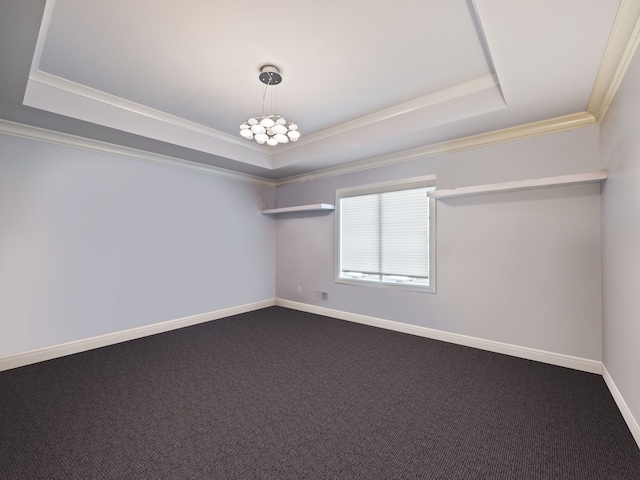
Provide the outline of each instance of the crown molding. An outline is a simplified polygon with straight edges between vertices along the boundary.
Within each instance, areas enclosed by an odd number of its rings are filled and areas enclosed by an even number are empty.
[[[30,72],[29,80],[46,86],[97,102],[117,108],[119,110],[133,113],[145,118],[153,119],[169,125],[201,134],[214,139],[259,152],[266,155],[271,155],[271,151],[266,147],[253,143],[249,143],[245,140],[189,120],[134,102],[107,93],[39,70]]]
[[[275,186],[275,182],[265,178],[224,169],[182,159],[131,148],[59,132],[0,119],[0,134],[2,134],[59,145],[137,160],[216,176],[223,178],[251,183],[271,187]]]
[[[290,143],[280,148],[277,153],[300,148],[311,143],[326,139],[381,122],[419,110],[484,91],[499,88],[498,75],[490,74],[467,82],[426,95],[358,118],[304,137],[294,143]]]
[[[351,173],[369,169],[382,167],[439,155],[513,141],[541,135],[588,126],[597,124],[594,116],[587,112],[573,114],[494,131],[430,145],[397,153],[360,161],[341,166],[320,170],[312,173],[297,175],[275,181],[276,186],[309,181]]]
[[[481,134],[426,146],[415,149],[360,161],[345,165],[317,171],[312,173],[293,176],[278,180],[274,180],[224,169],[186,160],[108,143],[0,119],[0,134],[4,134],[34,140],[128,158],[197,172],[235,180],[273,187],[294,183],[304,182],[402,163],[423,158],[527,138],[596,124],[595,118],[587,112],[570,115]]]
[[[175,116],[116,97],[106,93],[39,71],[29,75],[23,101],[23,105],[70,117],[153,139],[214,155],[225,157],[232,160],[263,168],[272,169],[271,153],[264,147],[253,145],[241,139]]]
[[[597,122],[601,122],[605,115],[611,102],[612,101],[640,41],[640,0],[622,0],[620,4],[608,43],[594,85],[586,111],[593,115]]]

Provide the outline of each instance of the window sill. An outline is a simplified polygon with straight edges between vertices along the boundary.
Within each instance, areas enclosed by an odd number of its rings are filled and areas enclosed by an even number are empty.
[[[423,293],[436,293],[435,289],[435,285],[419,285],[408,283],[387,283],[371,281],[353,280],[345,278],[335,278],[335,283],[355,286],[366,287],[381,288],[389,290],[408,291]]]

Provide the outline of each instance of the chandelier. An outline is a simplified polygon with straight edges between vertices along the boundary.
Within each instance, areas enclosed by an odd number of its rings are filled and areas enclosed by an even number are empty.
[[[288,123],[282,116],[277,114],[265,115],[265,99],[268,87],[276,85],[282,82],[282,77],[278,68],[271,65],[264,65],[260,71],[259,80],[265,84],[262,102],[263,104],[263,111],[262,116],[251,117],[245,122],[240,125],[240,135],[246,139],[250,140],[254,140],[259,144],[266,144],[272,146],[279,144],[284,144],[290,141],[296,142],[300,137],[297,125],[293,123]]]

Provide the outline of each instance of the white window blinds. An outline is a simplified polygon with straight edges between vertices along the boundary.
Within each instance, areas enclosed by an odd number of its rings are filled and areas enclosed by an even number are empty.
[[[433,187],[425,187],[345,197],[340,199],[340,277],[390,283],[402,283],[409,282],[421,285],[429,285],[429,201],[427,193]]]

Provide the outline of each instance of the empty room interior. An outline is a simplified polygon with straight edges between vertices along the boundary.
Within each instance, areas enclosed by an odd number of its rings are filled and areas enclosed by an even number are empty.
[[[399,0],[395,2],[256,2],[113,0],[3,0],[0,4],[0,479],[125,478],[640,479],[640,53],[640,0]]]

